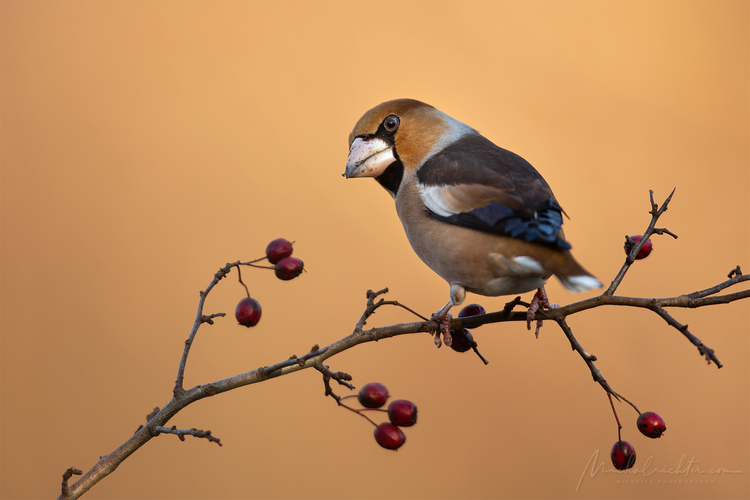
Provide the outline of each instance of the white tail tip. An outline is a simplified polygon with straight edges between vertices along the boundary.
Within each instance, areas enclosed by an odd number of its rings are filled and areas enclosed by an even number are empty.
[[[595,277],[586,275],[582,275],[578,276],[570,276],[566,277],[558,276],[558,277],[566,289],[576,292],[584,292],[594,288],[598,288],[602,287],[602,283]]]

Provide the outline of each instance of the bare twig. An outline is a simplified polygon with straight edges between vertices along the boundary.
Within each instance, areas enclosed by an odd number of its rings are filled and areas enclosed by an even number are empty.
[[[737,268],[732,271],[729,276],[730,279],[715,286],[688,294],[686,298],[693,299],[707,297],[734,285],[738,283],[750,280],[750,275],[743,275],[740,273],[736,273],[733,277],[732,275],[739,267],[738,265]]]
[[[315,368],[322,373],[326,396],[331,396],[336,401],[338,405],[361,416],[377,427],[377,424],[363,413],[364,410],[358,410],[349,406],[341,401],[354,396],[348,396],[342,397],[335,394],[331,387],[330,382],[331,379],[336,380],[339,384],[347,387],[353,391],[354,387],[346,381],[352,380],[352,376],[342,372],[331,372],[328,367],[324,365],[320,365]],[[378,410],[376,409],[368,409],[371,410]]]
[[[213,318],[221,317],[225,317],[227,315],[224,313],[213,313],[215,314],[207,315],[203,315],[200,320],[204,323],[209,323],[207,324],[213,325],[214,323]]]
[[[380,303],[375,303],[375,298],[380,295],[388,292],[388,288],[385,288],[375,292],[371,290],[367,290],[366,294],[367,302],[366,308],[356,325],[354,330],[361,330],[365,325],[367,320],[375,311],[381,304],[384,301],[381,299]]]
[[[190,349],[199,328],[204,322],[203,307],[207,296],[216,284],[222,279],[231,271],[232,267],[236,267],[241,261],[227,264],[216,272],[213,279],[206,289],[200,292],[200,296],[198,308],[195,321],[188,338],[185,342],[185,345],[178,369],[178,373],[173,391],[174,395],[176,396],[184,392],[183,384],[186,365]]]
[[[213,279],[206,289],[200,292],[200,298],[195,322],[187,340],[185,341],[185,345],[182,357],[178,368],[178,372],[173,393],[176,395],[184,391],[183,383],[184,381],[184,374],[190,349],[201,324],[206,323],[213,325],[213,318],[226,316],[226,313],[217,313],[210,315],[204,315],[203,312],[204,303],[207,296],[216,284],[230,272],[232,268],[237,268],[239,281],[246,290],[247,297],[250,297],[249,290],[241,278],[240,266],[242,265],[270,269],[274,269],[274,266],[259,266],[254,263],[264,260],[268,260],[266,256],[246,262],[237,261],[227,264],[216,272]]]
[[[617,275],[603,295],[613,295],[619,285],[627,272],[631,264],[635,261],[635,257],[649,238],[655,231],[655,225],[660,216],[666,211],[669,203],[675,191],[675,187],[659,209],[654,201],[653,196],[653,190],[648,191],[650,195],[651,211],[652,219],[647,229],[642,236],[641,240],[633,247]],[[677,236],[665,229],[659,229],[657,234],[668,234],[677,239]]]
[[[588,367],[595,382],[600,384],[608,394],[613,396],[619,401],[617,393],[611,388],[609,384],[594,364],[597,359],[596,356],[591,354],[584,350],[580,343],[578,342],[564,318],[559,318],[556,321],[570,342],[573,350],[577,351]]]
[[[351,390],[356,389],[353,385],[349,383],[353,378],[352,376],[344,372],[339,371],[337,372],[332,372],[327,365],[320,365],[315,368],[323,374],[324,382],[327,382],[332,379],[336,381],[340,385],[344,386]],[[326,395],[330,395],[334,392],[331,390],[329,384],[326,387]]]
[[[688,331],[688,325],[679,323],[665,310],[655,300],[651,308],[655,312],[664,319],[672,326],[682,333],[686,338],[698,348],[700,354],[704,356],[708,364],[710,364],[712,360],[717,366],[717,368],[721,368],[723,365],[715,355],[714,350],[706,346],[696,337]]]
[[[173,434],[178,436],[181,441],[185,441],[184,435],[189,435],[200,438],[205,438],[211,442],[215,442],[220,446],[222,446],[219,438],[212,436],[210,430],[205,431],[194,428],[186,430],[177,429],[176,426],[169,427],[155,426],[152,429],[153,436],[157,436],[162,433]]]
[[[77,468],[69,467],[63,475],[63,478],[61,488],[61,498],[68,498],[69,492],[68,480],[74,475],[82,475],[83,471]]]
[[[678,238],[678,236],[667,229],[665,228],[654,228],[653,233],[654,234],[662,235],[665,234],[669,235],[676,239]]]

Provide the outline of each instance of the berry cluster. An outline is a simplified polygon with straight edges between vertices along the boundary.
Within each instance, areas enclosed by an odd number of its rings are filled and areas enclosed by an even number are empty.
[[[295,278],[300,275],[303,270],[304,264],[302,260],[291,256],[293,250],[291,242],[283,238],[279,238],[270,242],[266,249],[266,256],[269,262],[274,265],[275,275],[282,280],[290,280]]]
[[[611,449],[611,460],[614,467],[619,470],[626,470],[632,468],[635,463],[636,457],[636,453],[634,448],[629,442],[618,439]],[[637,426],[639,430],[644,436],[655,439],[660,438],[667,428],[664,421],[658,414],[649,411],[640,414],[637,420]]]
[[[385,411],[390,421],[378,425],[368,418],[375,426],[374,435],[376,442],[382,447],[387,449],[396,450],[405,443],[406,437],[401,428],[414,426],[417,421],[417,406],[409,400],[400,399],[392,401],[388,406],[387,410],[380,409],[386,402],[389,397],[388,389],[382,383],[370,382],[361,388],[357,396],[358,401],[365,408],[358,410],[346,407],[363,416],[361,412],[368,410]],[[342,406],[346,405],[339,402]]]
[[[300,275],[304,269],[304,265],[303,261],[295,257],[291,257],[293,250],[292,243],[283,238],[278,238],[270,242],[266,249],[266,256],[249,262],[239,264],[268,269],[273,269],[277,278],[285,281],[293,279]],[[247,297],[242,299],[237,305],[235,312],[235,316],[239,324],[243,326],[250,327],[256,326],[260,319],[262,311],[260,303],[255,299],[250,297],[246,285]],[[259,266],[254,263],[266,259],[274,266]],[[243,284],[240,273],[240,283]]]

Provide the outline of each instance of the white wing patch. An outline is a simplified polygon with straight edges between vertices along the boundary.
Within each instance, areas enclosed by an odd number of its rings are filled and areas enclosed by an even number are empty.
[[[484,207],[496,200],[503,193],[497,188],[480,184],[435,185],[427,186],[418,182],[417,186],[420,192],[424,205],[438,215],[446,217],[457,214],[469,212],[474,209]]]
[[[432,186],[426,187],[420,183],[418,185],[424,205],[434,213],[441,216],[446,217],[460,213],[452,209],[444,198],[441,189],[444,186]]]

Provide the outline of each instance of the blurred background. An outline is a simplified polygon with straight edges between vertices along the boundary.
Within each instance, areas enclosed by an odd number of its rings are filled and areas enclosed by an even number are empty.
[[[412,254],[389,195],[372,180],[343,180],[348,134],[362,113],[384,100],[408,96],[431,104],[529,160],[546,178],[570,217],[564,228],[579,261],[608,285],[624,261],[624,236],[643,233],[649,222],[649,188],[659,203],[676,187],[675,197],[659,223],[680,237],[655,236],[653,254],[633,266],[617,293],[643,297],[670,297],[714,286],[737,264],[750,273],[750,4],[746,2],[347,2],[101,2],[3,1],[0,5],[2,299],[0,497],[55,498],[66,467],[87,469],[130,437],[151,410],[168,402],[201,291],[225,262],[261,257],[270,239],[288,237],[309,271],[292,282],[280,282],[269,272],[248,270],[242,277],[264,309],[261,323],[251,330],[237,325],[231,313],[244,292],[233,273],[210,294],[205,311],[229,316],[201,329],[187,365],[186,388],[275,363],[349,335],[365,306],[365,290],[390,287],[389,297],[428,315],[446,302],[449,287]],[[625,438],[637,448],[636,474],[614,474],[608,457],[618,431],[607,398],[556,325],[545,325],[538,340],[521,323],[488,325],[473,331],[489,366],[472,354],[436,348],[426,333],[356,347],[329,360],[330,368],[351,373],[358,388],[371,380],[386,384],[392,396],[417,402],[420,420],[397,453],[376,446],[370,424],[327,399],[319,372],[307,370],[200,401],[174,417],[170,425],[210,429],[224,444],[165,436],[152,440],[88,493],[85,498],[197,499],[202,498],[613,498],[748,498],[750,302],[670,312],[716,352],[725,367],[708,366],[691,344],[652,312],[630,308],[600,308],[569,317],[568,323],[612,386],[642,409],[659,412],[669,427],[664,438],[652,441],[638,433],[632,408],[617,404]],[[406,310],[378,310],[369,327],[414,320]],[[594,294],[571,295],[553,279],[546,290],[562,305]],[[510,298],[468,297],[495,311]]]

